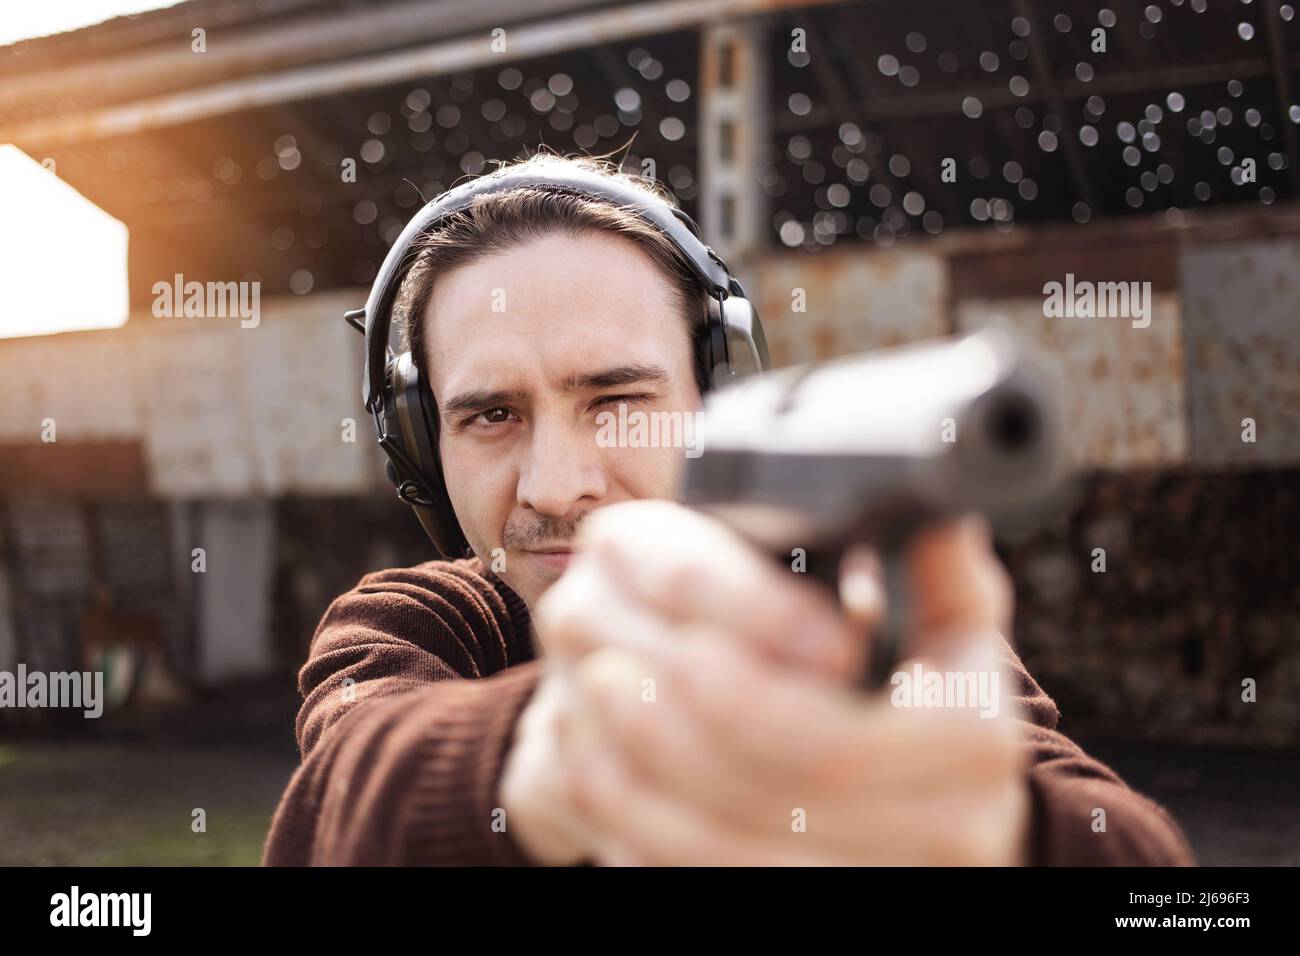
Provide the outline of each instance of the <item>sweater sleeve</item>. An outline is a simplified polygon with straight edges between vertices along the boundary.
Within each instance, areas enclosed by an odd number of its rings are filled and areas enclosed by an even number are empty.
[[[1032,677],[1009,644],[1005,645],[1003,659],[1016,690],[1015,703],[1020,706],[1024,739],[1029,752],[1028,780],[1031,808],[1028,864],[1041,866],[1195,866],[1193,854],[1179,827],[1161,806],[1130,789],[1114,771],[1088,754],[1056,729],[1060,710]]]
[[[517,596],[480,575],[473,561],[432,564],[369,575],[330,606],[317,629],[298,683],[304,699],[295,727],[303,759],[277,809],[263,853],[264,865],[517,865],[529,862],[508,832],[495,793],[517,719],[536,686],[539,675],[530,642],[526,610]]]

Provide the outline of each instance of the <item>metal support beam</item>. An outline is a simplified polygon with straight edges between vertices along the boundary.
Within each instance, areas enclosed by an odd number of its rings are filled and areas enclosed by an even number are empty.
[[[130,52],[101,57],[81,55],[74,63],[58,62],[69,55],[53,49],[43,57],[35,50],[26,58],[36,60],[26,71],[6,76],[0,84],[0,115],[11,121],[20,110],[38,106],[49,107],[67,98],[97,105],[193,86],[213,84],[254,74],[380,52],[423,41],[443,41],[475,33],[485,46],[491,28],[505,27],[508,40],[517,21],[567,15],[597,4],[599,0],[530,0],[524,14],[515,0],[440,0],[434,16],[427,0],[410,0],[398,4],[360,5],[341,11],[310,9],[266,23],[255,18],[228,24],[222,16],[182,6],[157,17],[159,33],[147,32]],[[199,55],[191,51],[191,30],[205,28],[207,51]],[[59,37],[65,46],[77,48],[78,37]]]
[[[768,234],[766,194],[756,178],[762,147],[768,140],[768,22],[764,19],[752,18],[742,21],[709,25],[702,30],[699,105],[699,169],[701,226],[706,240],[734,270],[739,262],[759,252]]]
[[[846,0],[658,0],[512,27],[505,52],[494,52],[485,34],[353,59],[248,76],[199,88],[63,118],[0,125],[0,142],[13,142],[29,152],[49,150],[59,145],[125,135],[279,103],[337,95],[451,73],[617,42],[637,36],[655,35],[740,19],[778,9],[828,5]]]

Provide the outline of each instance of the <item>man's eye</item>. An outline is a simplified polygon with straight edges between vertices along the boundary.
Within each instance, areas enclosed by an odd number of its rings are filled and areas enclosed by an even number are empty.
[[[489,424],[499,424],[507,422],[511,413],[506,408],[496,407],[480,413],[479,417]]]

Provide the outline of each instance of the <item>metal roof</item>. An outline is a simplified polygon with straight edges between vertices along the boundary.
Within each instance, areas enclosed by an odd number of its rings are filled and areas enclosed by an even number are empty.
[[[716,10],[759,11],[770,25],[770,140],[756,172],[770,203],[770,241],[812,250],[861,240],[889,246],[960,228],[1008,231],[1020,224],[1162,214],[1229,202],[1266,206],[1295,199],[1300,25],[1287,3],[1109,2],[1105,8],[1082,0],[957,2],[886,0],[809,6],[721,0],[675,0],[630,6],[537,0],[511,38],[550,37],[553,54],[486,58],[486,24],[512,15],[500,0],[358,3],[345,0],[194,0],[180,6],[30,43],[24,54],[0,48],[0,76],[26,85],[0,84],[0,135],[79,122],[79,115],[132,106],[142,56],[183,57],[196,71],[156,76],[148,97],[183,94],[175,113],[154,106],[122,133],[33,140],[28,152],[56,160],[58,174],[131,227],[133,291],[139,296],[162,274],[262,279],[270,292],[368,282],[391,239],[421,201],[463,176],[537,146],[604,153],[631,142],[629,163],[654,158],[658,174],[692,213],[699,173],[696,105],[700,92],[698,30],[665,26],[704,22]],[[136,71],[81,89],[72,103],[33,99],[41,83],[55,84],[49,64],[75,58],[91,71],[128,55]],[[234,65],[173,49],[201,19],[228,26],[229,35],[209,27],[209,50],[247,39],[246,58]],[[274,96],[190,118],[183,107],[235,82],[273,88]],[[420,74],[418,56],[445,57],[467,49],[478,58],[467,68]],[[583,43],[566,33],[586,23],[620,39]],[[297,33],[303,41],[295,49],[266,50],[266,38]],[[339,164],[357,158],[357,183],[343,182]],[[399,64],[414,75],[385,81],[384,64]],[[1255,183],[1240,182],[1244,157],[1256,160]],[[304,86],[274,87],[286,72],[303,78]],[[1096,28],[1105,31],[1106,53],[1092,51]],[[792,48],[795,30],[804,30],[807,54]],[[951,158],[957,181],[941,175]]]

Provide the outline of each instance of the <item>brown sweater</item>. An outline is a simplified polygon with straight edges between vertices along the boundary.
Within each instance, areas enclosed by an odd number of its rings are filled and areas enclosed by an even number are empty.
[[[304,700],[295,726],[303,760],[280,802],[264,850],[264,865],[522,865],[531,863],[508,833],[493,830],[498,783],[515,724],[539,678],[525,603],[475,558],[373,573],[332,603],[318,627],[299,681]],[[1030,760],[1032,863],[1039,865],[1192,865],[1192,854],[1177,826],[1160,807],[1128,788],[1117,775],[1054,729],[1060,713],[1007,645],[1005,662],[1016,688]],[[1106,833],[1092,832],[1094,807],[1106,809]]]

